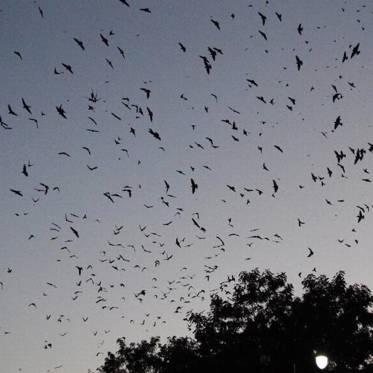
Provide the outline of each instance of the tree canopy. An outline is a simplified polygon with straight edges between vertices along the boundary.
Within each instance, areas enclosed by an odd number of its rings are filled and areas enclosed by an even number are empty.
[[[302,280],[303,292],[302,296],[295,296],[292,285],[288,283],[285,273],[275,274],[268,270],[261,272],[255,269],[249,272],[242,272],[234,282],[232,293],[221,287],[221,294],[212,294],[209,312],[189,313],[188,320],[189,326],[193,331],[193,337],[171,337],[163,344],[158,337],[153,337],[148,341],[127,344],[125,338],[118,339],[119,350],[114,354],[109,352],[102,367],[98,368],[101,373],[166,373],[229,372],[316,372],[315,356],[318,352],[328,355],[330,362],[326,370],[337,372],[373,372],[373,297],[370,290],[364,285],[347,285],[345,278],[345,272],[340,271],[331,278],[321,275],[310,274]]]

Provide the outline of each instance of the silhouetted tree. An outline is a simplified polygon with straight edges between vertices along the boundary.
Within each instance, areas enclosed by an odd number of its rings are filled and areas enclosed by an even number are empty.
[[[373,354],[373,316],[372,312],[373,298],[369,289],[363,285],[347,285],[344,276],[344,272],[339,272],[330,280],[325,276],[308,275],[302,283],[305,292],[302,298],[295,298],[292,307],[293,328],[292,332],[296,342],[294,346],[295,355],[304,359],[315,349],[323,351],[335,362],[337,371],[354,372],[363,368],[367,368],[369,364],[368,360]]]
[[[119,349],[116,354],[109,353],[104,364],[98,371],[105,373],[154,373],[243,372],[267,373],[282,372],[316,372],[315,354],[322,352],[329,356],[330,362],[327,370],[338,372],[372,372],[373,342],[373,297],[369,289],[363,285],[346,285],[344,272],[338,272],[331,280],[325,276],[308,275],[302,282],[304,293],[300,298],[293,295],[293,286],[287,282],[286,274],[282,273],[277,275],[268,270],[261,272],[256,269],[250,272],[242,272],[234,285],[231,294],[221,285],[223,296],[218,294],[212,295],[209,313],[190,313],[189,318],[189,327],[193,329],[194,338],[182,337],[172,337],[162,344],[159,339],[154,337],[147,341],[127,345],[124,338],[118,339]]]

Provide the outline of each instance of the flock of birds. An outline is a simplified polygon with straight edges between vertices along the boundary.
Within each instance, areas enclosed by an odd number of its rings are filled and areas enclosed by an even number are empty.
[[[352,202],[329,191],[339,183],[352,181],[365,186],[372,182],[369,159],[373,154],[373,140],[366,138],[357,145],[329,147],[332,138],[351,124],[340,107],[359,90],[357,82],[343,77],[339,72],[348,63],[351,70],[360,70],[359,59],[364,52],[360,40],[347,44],[334,59],[335,64],[327,93],[308,80],[302,87],[304,95],[321,95],[335,116],[314,136],[329,150],[326,164],[301,171],[300,181],[286,180],[286,164],[283,168],[284,178],[273,165],[295,155],[284,144],[284,138],[265,140],[268,133],[282,125],[281,121],[267,119],[266,112],[281,112],[282,116],[303,124],[307,122],[301,108],[304,98],[291,93],[291,84],[285,81],[277,82],[284,94],[276,95],[266,87],[266,76],[247,73],[240,83],[241,94],[246,96],[256,117],[255,125],[247,124],[245,103],[232,106],[216,91],[206,92],[204,103],[193,98],[193,91],[186,92],[176,86],[178,108],[194,119],[183,127],[181,136],[175,137],[159,120],[164,117],[159,107],[157,75],[138,86],[120,90],[129,94],[120,97],[107,97],[102,93],[112,82],[106,77],[119,72],[125,74],[128,62],[136,51],[129,50],[119,42],[119,31],[98,29],[86,38],[82,35],[69,36],[74,54],[85,61],[92,45],[100,51],[103,86],[88,90],[78,109],[74,105],[75,97],[55,97],[59,102],[52,106],[34,103],[37,99],[20,94],[18,99],[0,103],[0,135],[4,140],[23,131],[20,123],[30,122],[36,134],[49,126],[74,124],[77,109],[86,120],[77,136],[80,146],[71,145],[47,156],[52,167],[66,169],[78,167],[81,176],[87,180],[85,188],[91,193],[93,183],[102,190],[91,198],[99,204],[103,216],[91,212],[92,206],[82,205],[73,210],[50,211],[54,202],[74,193],[59,178],[44,180],[42,167],[33,161],[33,152],[17,168],[18,181],[2,190],[3,196],[17,207],[12,213],[22,227],[27,227],[36,212],[43,210],[47,219],[53,215],[44,237],[45,226],[39,231],[28,231],[23,239],[31,245],[35,242],[47,242],[54,265],[63,267],[68,278],[60,281],[45,277],[42,289],[26,296],[23,312],[36,312],[43,318],[46,330],[51,322],[57,324],[60,332],[52,338],[42,339],[39,347],[48,354],[59,338],[70,337],[73,322],[92,326],[91,334],[96,339],[94,356],[101,361],[108,347],[105,343],[108,334],[114,340],[126,333],[97,325],[97,318],[115,320],[120,325],[154,334],[166,329],[170,319],[185,320],[191,311],[208,308],[210,294],[223,293],[229,298],[236,278],[236,269],[255,268],[258,252],[255,247],[276,247],[276,257],[279,247],[286,246],[289,235],[278,230],[276,225],[271,232],[254,224],[240,223],[234,214],[238,210],[255,218],[257,209],[275,204],[292,184],[292,194],[313,192],[322,207],[332,209],[336,219],[343,206]],[[257,25],[257,33],[244,38],[260,47],[263,59],[271,59],[271,39],[276,30],[289,25],[302,48],[281,49],[281,53],[291,55],[286,66],[278,67],[279,75],[287,73],[301,77],[315,66],[312,41],[309,36],[314,30],[322,32],[322,27],[288,20],[287,14],[268,1],[260,6],[248,5],[251,16]],[[219,44],[219,38],[232,38],[230,25],[244,16],[229,11],[226,16],[205,17],[206,27],[213,36],[213,42],[196,52],[190,40],[175,40],[173,47],[176,62],[185,55],[194,62],[193,73],[211,83],[223,74],[220,62],[236,58]],[[348,249],[359,245],[359,229],[373,207],[368,197],[353,206],[348,235],[335,237],[335,244]],[[241,184],[237,178],[220,178],[226,168],[235,173],[235,162],[242,162],[246,146],[255,154],[256,170],[250,184]],[[80,68],[66,59],[50,66],[48,76],[52,79],[79,81]],[[14,278],[21,275],[16,266],[0,264],[0,303]],[[145,24],[150,25],[156,9],[136,6],[135,1],[116,0],[121,12],[134,11],[146,17]],[[318,249],[305,241],[301,254],[307,268],[316,273]],[[106,177],[117,178],[115,165],[110,177],[104,168],[110,163],[123,165],[126,182],[115,187]],[[308,228],[307,206],[303,206],[303,213],[292,218],[290,229],[298,232]],[[66,309],[59,312],[48,311],[48,298],[65,296]],[[95,232],[99,247],[87,254],[85,247],[89,232]],[[27,64],[28,56],[20,49],[10,50],[15,64]],[[1,321],[0,340],[3,344],[15,332]],[[100,148],[109,138],[110,150],[100,165]],[[48,18],[48,10],[36,4],[40,24]],[[212,195],[220,215],[209,217],[209,204]],[[223,166],[220,157],[229,157],[229,151],[239,156]],[[141,172],[144,166],[157,171],[144,179]],[[335,11],[341,19],[349,10],[346,4]],[[181,165],[174,169],[162,169],[161,163]],[[295,268],[300,280],[308,269]],[[64,369],[65,363],[57,363],[50,371]],[[358,17],[357,23],[363,33],[366,29]],[[235,260],[238,264],[231,271],[229,263]],[[253,52],[239,45],[240,52]],[[364,4],[357,13],[368,11]],[[121,213],[127,217],[121,221],[117,220]],[[233,252],[236,246],[244,247],[241,251]],[[95,56],[88,63],[98,63]],[[195,121],[200,117],[205,127]],[[61,139],[63,147],[69,143]]]

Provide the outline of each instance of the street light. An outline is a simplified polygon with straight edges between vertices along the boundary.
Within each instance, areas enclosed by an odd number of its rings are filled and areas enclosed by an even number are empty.
[[[323,354],[319,354],[315,355],[315,362],[317,367],[321,370],[325,369],[328,365],[329,361],[327,356]],[[295,362],[293,362],[293,373],[297,373],[297,367]]]
[[[327,356],[322,354],[318,354],[317,356],[316,354],[315,360],[317,367],[322,370],[327,367],[328,363],[328,358]]]

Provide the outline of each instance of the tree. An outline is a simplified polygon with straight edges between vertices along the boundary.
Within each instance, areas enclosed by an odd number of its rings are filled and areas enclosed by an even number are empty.
[[[324,351],[335,363],[337,368],[342,371],[354,372],[362,368],[368,369],[369,358],[373,356],[373,316],[372,312],[373,298],[369,289],[363,285],[347,285],[344,276],[344,272],[339,272],[330,280],[325,276],[308,275],[303,282],[304,294],[302,299],[296,298],[293,303],[293,318],[294,322],[293,333],[299,341],[307,341],[307,343],[296,343],[297,356],[306,356],[305,351],[310,351],[315,348]]]
[[[102,373],[149,373],[246,372],[261,372],[265,373],[280,372],[315,372],[314,354],[321,352],[326,353],[331,361],[329,367],[335,372],[372,372],[373,342],[373,316],[372,311],[373,297],[369,289],[363,285],[346,285],[344,272],[338,272],[331,280],[323,275],[308,275],[302,282],[304,292],[301,297],[295,297],[292,285],[288,283],[285,273],[275,274],[268,270],[261,272],[256,269],[249,272],[241,272],[233,287],[231,295],[222,284],[221,289],[225,296],[217,294],[212,296],[209,313],[191,313],[188,322],[193,331],[194,338],[182,337],[172,337],[162,344],[159,339],[154,337],[148,342],[133,343],[126,345],[124,337],[118,340],[119,348],[116,354],[109,353],[103,366],[98,370]]]

